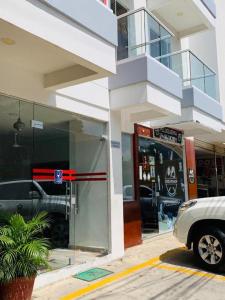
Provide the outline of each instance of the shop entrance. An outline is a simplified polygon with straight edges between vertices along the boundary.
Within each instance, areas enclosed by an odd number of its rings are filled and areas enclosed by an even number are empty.
[[[0,215],[12,214],[18,212],[28,219],[32,218],[39,211],[47,211],[51,226],[49,231],[45,233],[50,240],[52,249],[50,259],[50,263],[53,269],[59,268],[72,263],[82,263],[94,259],[97,255],[109,253],[108,206],[107,165],[107,155],[106,130],[106,124],[86,118],[82,118],[71,113],[0,95]],[[53,178],[56,169],[66,175],[66,170],[76,170],[80,175],[78,182],[68,178],[58,182]]]
[[[220,152],[214,149],[213,145],[206,145],[209,147],[211,146],[211,150],[202,148],[200,147],[196,147],[196,164],[197,182],[197,186],[198,198],[211,197],[221,196],[225,195],[225,156],[222,148]]]
[[[178,211],[179,207],[185,199],[184,178],[182,147],[170,144],[162,143],[156,140],[142,137],[139,137],[139,156],[138,160],[139,176],[139,192],[142,223],[142,232],[144,237],[152,233],[158,233],[172,230]]]

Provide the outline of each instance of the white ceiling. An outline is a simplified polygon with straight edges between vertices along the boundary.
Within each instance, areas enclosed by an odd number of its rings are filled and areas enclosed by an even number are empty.
[[[174,32],[182,36],[197,31],[195,30],[206,29],[208,21],[207,19],[195,5],[192,0],[147,0],[148,5],[148,9],[151,11]]]
[[[74,57],[74,55],[51,44],[15,26],[0,19],[0,39],[7,37],[15,41],[15,45],[6,45],[0,40],[0,62],[2,61],[12,63],[22,68],[44,74],[52,72],[61,69],[63,69],[76,64]]]

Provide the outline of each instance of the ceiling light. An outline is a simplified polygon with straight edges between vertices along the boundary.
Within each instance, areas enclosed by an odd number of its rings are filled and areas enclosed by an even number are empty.
[[[1,37],[1,42],[5,44],[6,45],[10,46],[15,44],[16,43],[15,40],[12,39],[8,37],[3,37],[2,39]]]
[[[183,16],[183,12],[177,12],[177,16],[179,17]]]

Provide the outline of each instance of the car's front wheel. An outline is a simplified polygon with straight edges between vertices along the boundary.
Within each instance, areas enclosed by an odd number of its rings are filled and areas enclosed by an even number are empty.
[[[212,227],[206,227],[206,228],[199,231],[198,232],[195,236],[193,243],[193,247],[194,253],[199,263],[205,268],[211,271],[217,271],[219,270],[221,266],[225,264],[225,233],[218,228]]]

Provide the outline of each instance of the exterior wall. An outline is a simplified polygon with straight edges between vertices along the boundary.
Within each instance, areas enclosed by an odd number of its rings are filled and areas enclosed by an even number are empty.
[[[59,11],[68,16],[75,21],[102,38],[113,44],[117,44],[117,31],[112,29],[116,27],[116,18],[112,14],[110,10],[106,10],[105,6],[100,5],[99,1],[80,0],[72,1],[50,0],[39,0],[39,2],[43,2],[44,4],[48,3],[51,7]],[[87,17],[87,10],[92,12],[92,17]],[[101,22],[96,21],[99,19]],[[101,25],[104,24],[104,26]]]
[[[217,55],[217,50],[216,43],[217,45],[216,36],[216,31],[212,30],[208,30],[206,31],[200,32],[188,37],[181,39],[181,44],[182,50],[189,49],[198,57],[217,73],[218,68]]]

